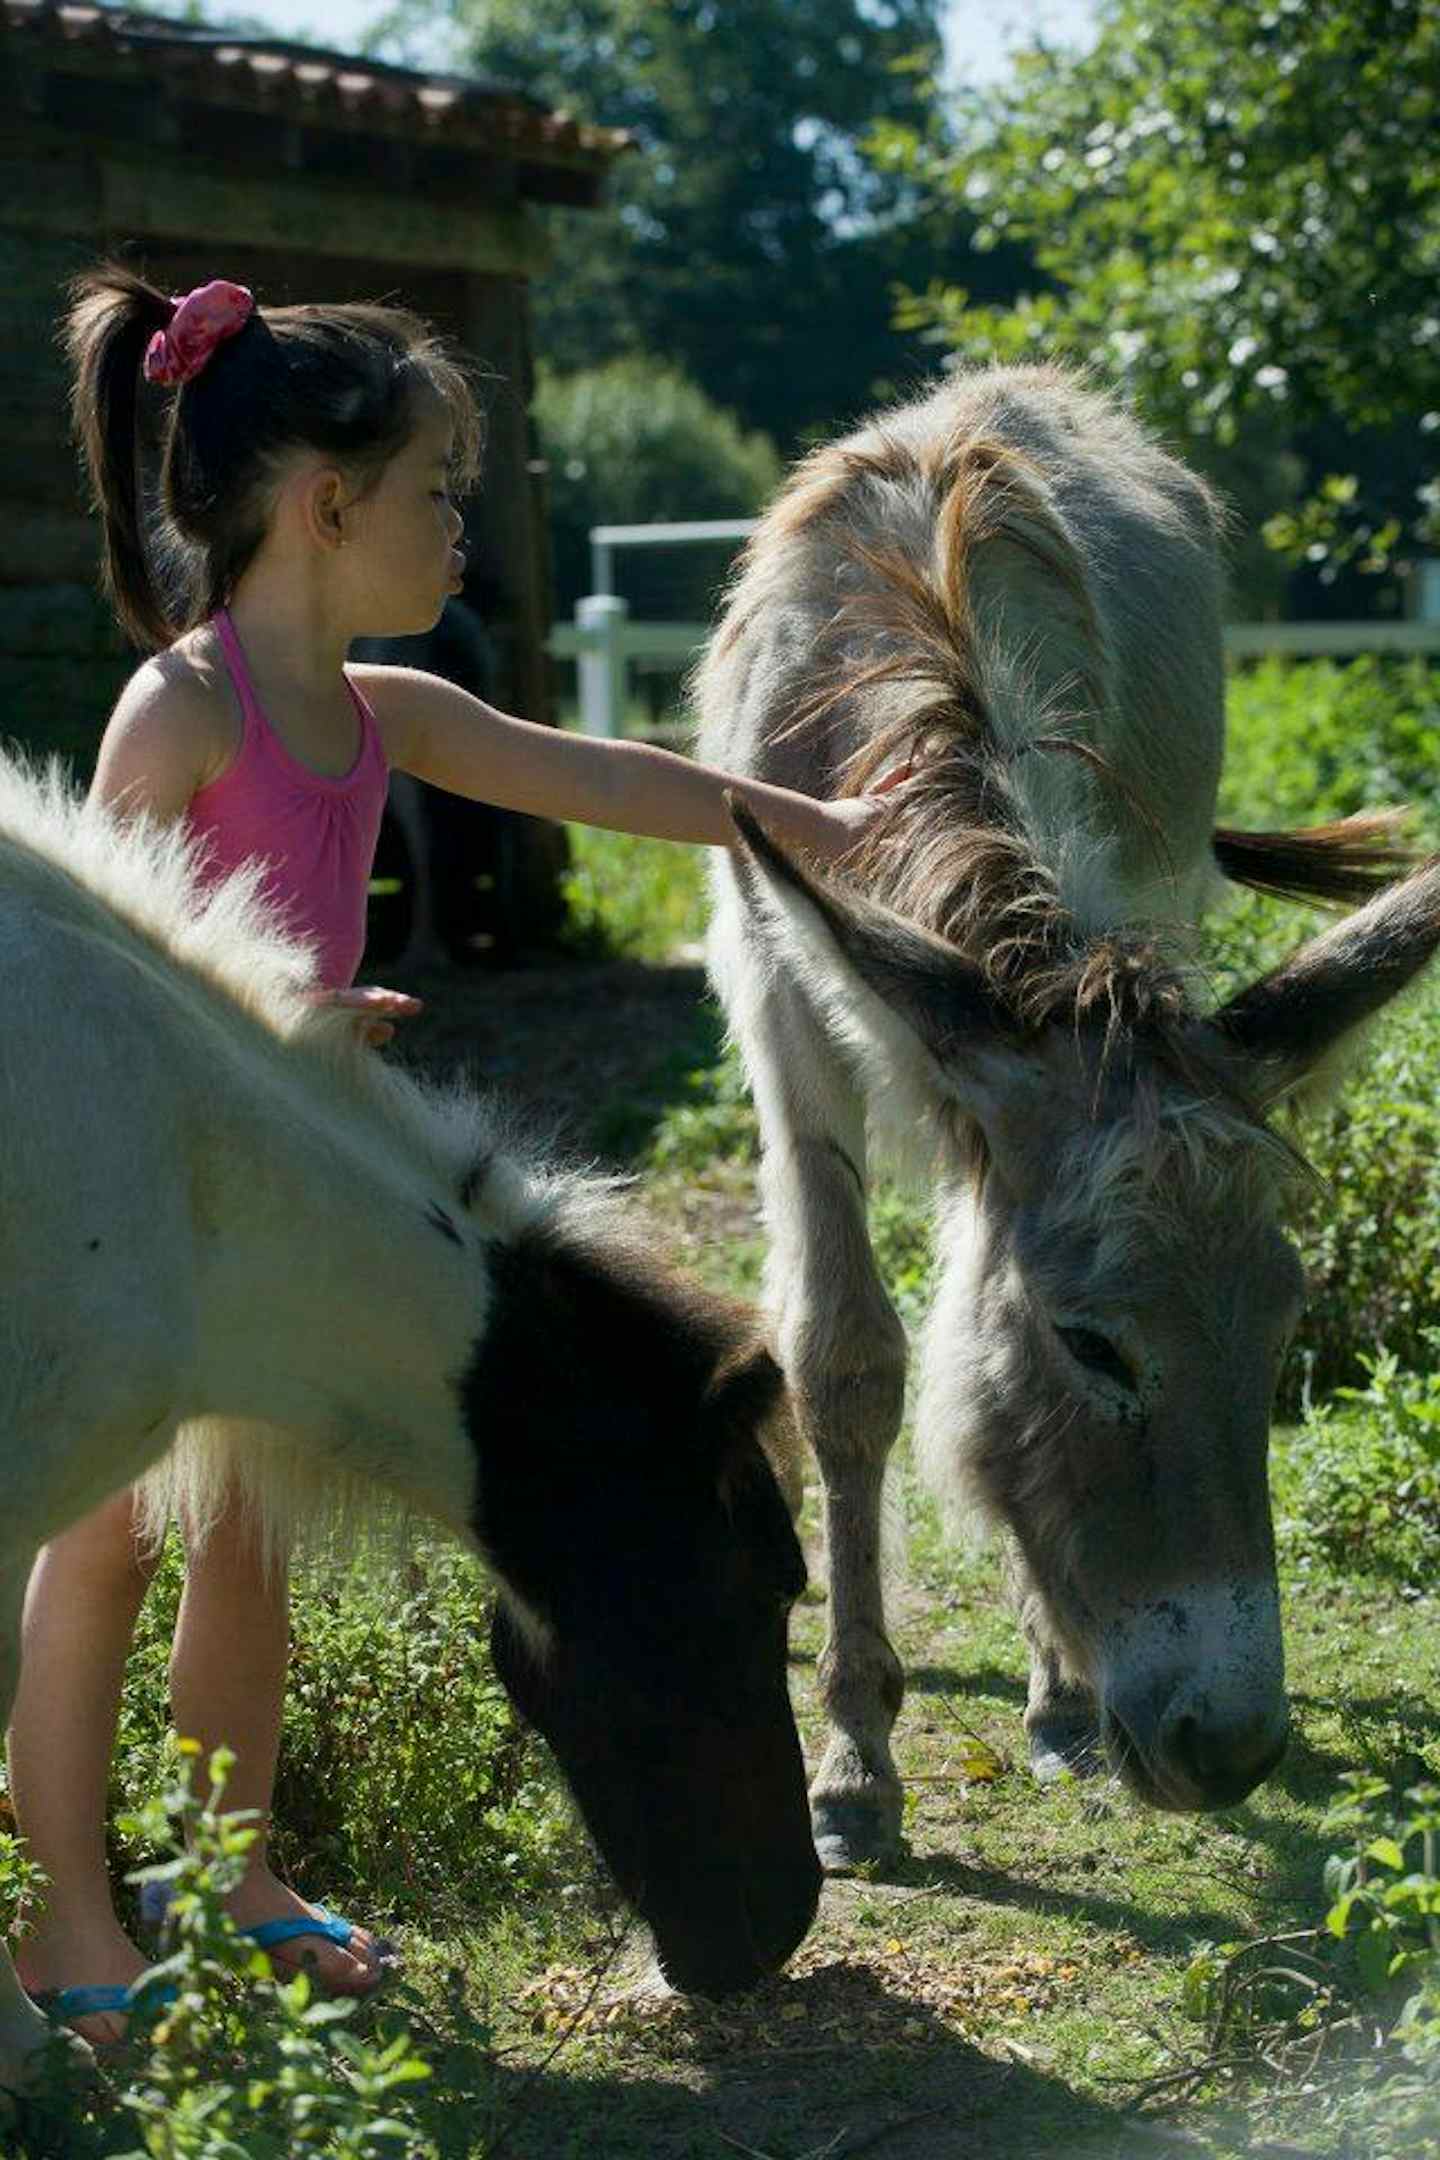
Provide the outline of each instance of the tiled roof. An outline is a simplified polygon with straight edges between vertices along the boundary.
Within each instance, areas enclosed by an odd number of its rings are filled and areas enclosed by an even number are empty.
[[[0,28],[11,37],[36,38],[87,67],[129,73],[140,59],[152,81],[184,95],[293,117],[353,133],[421,138],[465,151],[585,168],[600,173],[632,140],[624,131],[595,127],[550,110],[527,94],[462,76],[416,70],[267,36],[243,35],[78,0],[0,0]]]

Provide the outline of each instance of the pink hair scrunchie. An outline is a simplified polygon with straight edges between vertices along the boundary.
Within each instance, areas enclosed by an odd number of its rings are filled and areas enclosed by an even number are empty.
[[[179,385],[189,381],[203,370],[218,346],[239,332],[255,310],[255,300],[249,289],[225,280],[213,280],[182,296],[173,296],[174,313],[168,326],[153,335],[144,354],[143,373],[146,380],[163,385]]]

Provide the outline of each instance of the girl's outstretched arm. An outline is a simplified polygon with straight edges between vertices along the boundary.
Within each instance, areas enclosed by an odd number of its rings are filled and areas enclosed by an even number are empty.
[[[440,677],[401,668],[359,667],[351,671],[373,705],[391,764],[452,792],[520,812],[690,843],[732,845],[736,833],[723,799],[728,790],[740,796],[779,838],[825,861],[837,859],[864,836],[876,812],[868,797],[825,802],[752,779],[732,776],[656,746],[576,735],[505,715]]]

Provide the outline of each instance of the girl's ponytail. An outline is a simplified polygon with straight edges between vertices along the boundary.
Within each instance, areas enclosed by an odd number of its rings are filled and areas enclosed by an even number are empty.
[[[121,264],[108,263],[73,280],[65,337],[72,373],[72,415],[88,469],[94,503],[103,523],[103,580],[124,631],[140,647],[161,648],[177,634],[145,546],[145,514],[140,481],[140,381],[144,350],[156,331],[166,328],[174,311],[171,299]]]

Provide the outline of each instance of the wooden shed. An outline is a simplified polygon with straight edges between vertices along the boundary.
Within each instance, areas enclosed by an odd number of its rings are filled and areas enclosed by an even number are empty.
[[[69,432],[62,364],[54,333],[68,277],[104,253],[122,251],[175,291],[219,275],[251,285],[265,303],[383,297],[414,307],[462,345],[491,379],[485,475],[467,511],[467,624],[481,624],[492,698],[535,719],[547,719],[548,554],[542,469],[533,454],[528,415],[532,369],[527,283],[546,263],[545,206],[594,206],[624,135],[581,125],[505,88],[71,0],[0,0],[0,59],[7,111],[0,194],[0,686],[3,733],[88,763],[113,696],[134,661],[109,624],[96,588],[97,539]],[[553,860],[554,846],[534,827],[526,846]]]

